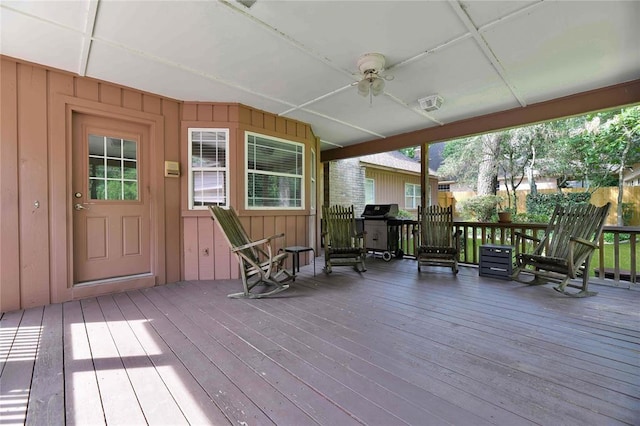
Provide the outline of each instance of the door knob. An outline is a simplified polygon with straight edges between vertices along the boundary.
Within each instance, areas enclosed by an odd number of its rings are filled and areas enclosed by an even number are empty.
[[[86,207],[79,203],[76,203],[74,206],[75,210],[85,210],[90,208]]]

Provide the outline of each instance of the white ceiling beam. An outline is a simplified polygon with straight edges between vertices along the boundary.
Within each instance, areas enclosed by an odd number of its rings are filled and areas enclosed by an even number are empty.
[[[89,0],[88,5],[87,17],[83,36],[79,67],[78,70],[78,75],[82,76],[86,76],[86,74],[91,47],[96,21],[99,0]]]
[[[467,13],[464,6],[458,0],[448,0],[449,4],[470,33],[485,56],[490,62],[505,84],[522,107],[527,106],[527,103],[516,87],[511,81],[505,70],[498,59],[495,55],[485,39],[480,33],[475,25]]]

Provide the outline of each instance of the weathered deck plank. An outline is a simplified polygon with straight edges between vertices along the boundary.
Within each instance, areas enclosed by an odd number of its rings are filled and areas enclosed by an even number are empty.
[[[79,301],[63,303],[64,353],[65,400],[65,418],[67,424],[76,425],[92,424],[91,425],[105,424],[105,419],[100,392],[96,375],[90,346],[81,306]]]
[[[63,363],[63,341],[62,304],[45,305],[42,321],[42,332],[31,384],[31,391],[29,397],[26,425],[64,424],[64,386]]]
[[[120,309],[136,337],[154,365],[156,369],[190,424],[195,425],[207,423],[221,425],[229,423],[229,421],[203,389],[167,343],[161,337],[151,325],[152,320],[158,328],[162,327],[157,319],[145,317],[127,294],[122,293],[113,296]]]
[[[0,377],[0,417],[3,422],[15,424],[25,423],[28,409],[28,403],[34,367],[40,342],[43,308],[26,309],[19,317],[19,322],[15,324],[16,317],[7,319],[15,325],[11,327],[3,327],[2,332],[7,332],[10,343],[7,356]]]
[[[3,423],[55,424],[146,423],[322,425],[424,425],[639,424],[640,404],[640,292],[600,286],[598,297],[573,300],[546,287],[528,287],[518,283],[478,277],[476,269],[462,268],[457,276],[442,268],[425,268],[420,275],[412,260],[368,260],[368,271],[360,275],[349,268],[335,268],[331,275],[313,275],[312,266],[303,267],[291,288],[276,297],[258,300],[232,300],[225,296],[240,287],[240,280],[187,282],[5,314],[1,320],[0,414]]]

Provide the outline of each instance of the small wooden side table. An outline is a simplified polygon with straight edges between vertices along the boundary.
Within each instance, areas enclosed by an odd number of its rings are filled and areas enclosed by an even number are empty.
[[[306,246],[290,246],[284,248],[284,251],[293,254],[293,266],[292,270],[293,274],[293,280],[295,281],[296,272],[299,272],[300,268],[300,261],[299,259],[300,253],[311,251],[313,252],[313,256],[314,276],[316,275],[315,258],[316,257],[314,248]]]

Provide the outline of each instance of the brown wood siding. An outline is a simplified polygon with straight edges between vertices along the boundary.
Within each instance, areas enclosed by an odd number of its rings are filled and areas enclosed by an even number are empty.
[[[1,138],[0,145],[0,199],[0,311],[20,308],[20,237],[19,230],[20,216],[18,184],[19,180],[18,141],[17,96],[17,67],[15,63],[4,61],[0,62],[0,134]]]
[[[230,129],[231,163],[230,201],[239,211],[254,239],[285,232],[277,247],[314,244],[316,250],[313,225],[316,221],[315,211],[310,211],[310,178],[305,183],[305,209],[293,211],[264,211],[244,209],[244,130],[304,143],[307,177],[310,170],[311,148],[319,152],[319,142],[307,124],[238,104],[180,102],[105,82],[2,57],[1,96],[2,143],[0,147],[2,190],[0,250],[0,311],[4,312],[94,295],[124,290],[117,286],[73,289],[73,260],[69,251],[73,234],[69,201],[71,170],[70,136],[67,131],[71,124],[71,115],[75,110],[146,123],[151,126],[151,173],[155,187],[153,215],[160,229],[153,229],[154,282],[158,284],[186,279],[234,279],[239,277],[237,261],[231,254],[228,245],[206,211],[189,211],[187,190],[188,174],[186,129],[190,126],[207,127],[226,127]],[[182,174],[179,179],[163,178],[164,160],[181,162]],[[138,280],[133,287],[143,287],[145,280]],[[303,264],[309,260],[308,256],[302,256]],[[316,169],[320,171],[318,155]]]
[[[70,122],[70,113],[60,99],[67,98],[80,105],[88,105],[100,113],[160,124],[159,128],[152,127],[152,150],[158,150],[151,164],[155,187],[159,193],[154,194],[156,223],[162,225],[162,232],[156,232],[154,254],[156,261],[155,280],[158,284],[181,279],[180,250],[181,234],[179,208],[180,193],[179,180],[163,179],[163,162],[155,159],[179,160],[180,102],[107,83],[2,57],[0,86],[1,112],[0,176],[2,180],[0,220],[0,312],[69,300],[75,296],[70,289],[72,274],[69,269],[72,261],[68,254],[72,232],[69,211],[70,166],[66,167],[71,156],[65,131]]]
[[[20,239],[19,253],[20,259],[21,281],[20,291],[21,305],[26,308],[49,303],[49,263],[43,260],[48,259],[49,237],[48,219],[49,201],[48,195],[47,138],[47,76],[45,70],[24,65],[18,65],[17,82],[18,95],[17,114],[18,121],[19,201],[20,221],[19,225]]]
[[[182,247],[180,205],[180,179],[173,178],[165,179],[165,231],[166,243],[165,250],[166,282],[175,282],[181,280],[182,272],[181,262],[175,259],[181,259]],[[178,124],[180,115],[180,105],[172,101],[161,100],[159,112],[165,117],[164,126],[164,132],[166,141],[180,141],[180,128]],[[180,161],[180,147],[179,143],[165,143],[165,151],[164,155],[166,160],[175,161]]]
[[[310,212],[310,174],[311,148],[318,150],[316,138],[308,125],[240,104],[202,103],[187,102],[183,105],[181,128],[181,161],[183,165],[181,208],[184,227],[182,256],[184,268],[184,280],[205,279],[231,279],[239,277],[238,264],[219,228],[213,223],[208,210],[188,210],[188,131],[189,127],[210,128],[229,128],[229,169],[230,185],[229,202],[237,211],[244,226],[252,239],[259,239],[281,233],[285,234],[284,238],[277,240],[276,250],[293,245],[302,245],[307,246],[317,240],[309,234],[316,231],[309,228],[310,216],[315,217],[315,212]],[[288,211],[278,210],[245,210],[245,130],[305,144],[306,175],[305,190],[305,209]],[[301,264],[307,264],[309,260],[306,256],[301,256]]]

